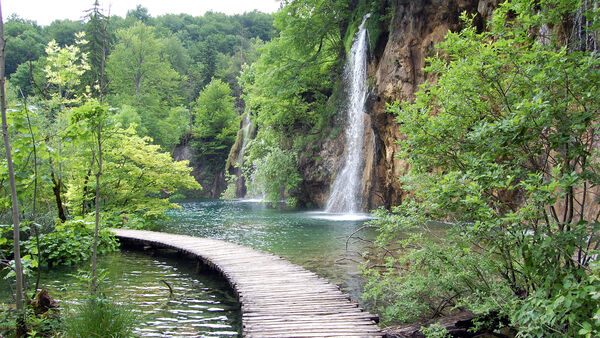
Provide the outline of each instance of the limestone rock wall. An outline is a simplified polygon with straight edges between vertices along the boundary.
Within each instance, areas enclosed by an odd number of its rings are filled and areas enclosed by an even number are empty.
[[[370,63],[369,74],[374,83],[372,104],[370,108],[371,126],[375,136],[375,159],[372,180],[365,187],[369,210],[381,206],[389,207],[402,201],[403,193],[398,178],[406,168],[406,163],[395,156],[399,151],[396,141],[401,138],[395,116],[386,112],[386,104],[396,101],[412,101],[419,85],[426,81],[426,76],[422,70],[425,65],[425,59],[433,50],[434,45],[442,40],[448,31],[460,29],[459,15],[464,11],[471,13],[479,13],[480,25],[489,18],[496,5],[496,0],[398,0],[390,2],[394,9],[393,19],[389,24],[389,30],[380,36]]]

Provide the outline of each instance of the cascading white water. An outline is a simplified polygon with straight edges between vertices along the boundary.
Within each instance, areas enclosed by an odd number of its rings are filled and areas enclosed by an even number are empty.
[[[237,164],[241,166],[243,162],[243,158],[245,153],[246,147],[248,143],[250,134],[250,130],[252,127],[252,121],[251,123],[249,114],[245,114],[243,122],[242,125],[242,143],[237,159]]]
[[[347,115],[345,155],[343,168],[338,173],[332,186],[326,206],[326,212],[337,213],[356,213],[362,211],[362,173],[364,164],[363,157],[363,146],[364,124],[365,104],[367,96],[367,35],[365,24],[370,14],[366,14],[363,19],[353,43],[351,51],[345,69],[345,74],[349,84],[349,101],[347,109]]]

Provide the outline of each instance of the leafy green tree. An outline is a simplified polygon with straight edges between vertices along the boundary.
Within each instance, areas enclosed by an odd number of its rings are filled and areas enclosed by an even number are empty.
[[[256,148],[259,147],[264,156],[254,159],[246,169],[248,190],[251,196],[259,196],[264,195],[265,200],[270,202],[272,206],[276,206],[281,201],[286,200],[287,204],[293,207],[298,203],[293,196],[293,192],[298,188],[301,178],[298,172],[298,158],[295,152],[288,150],[283,150],[277,146],[254,143],[250,145],[252,152],[257,152]]]
[[[154,28],[139,22],[133,26],[117,32],[118,41],[107,61],[107,71],[110,82],[110,87],[114,95],[110,101],[117,105],[126,104],[137,108],[142,118],[142,124],[148,132],[148,136],[152,137],[158,144],[165,145],[161,138],[160,120],[167,117],[168,107],[178,106],[182,101],[179,89],[184,78],[175,71],[167,59],[164,41],[156,36]]]
[[[156,36],[154,28],[141,23],[137,23],[130,28],[117,32],[118,41],[107,62],[107,70],[111,83],[112,90],[120,98],[122,103],[132,104],[139,107],[154,107],[160,102],[173,102],[178,99],[174,90],[181,78],[164,57],[165,47],[163,41]]]
[[[80,46],[88,42],[83,39],[85,35],[83,32],[77,35],[78,39],[76,44],[67,46],[62,48],[53,40],[49,42],[46,49],[47,57],[47,62],[44,70],[48,83],[56,88],[52,94],[55,101],[61,105],[68,105],[77,104],[81,99],[77,94],[78,87],[81,83],[81,77],[86,71],[90,69],[87,59],[87,54],[82,53]]]
[[[138,21],[145,24],[149,24],[151,19],[151,18],[148,12],[148,9],[139,4],[138,4],[134,10],[130,10],[128,11],[126,16],[126,20],[133,20]]]
[[[46,61],[44,57],[42,57],[35,61],[27,61],[19,64],[15,72],[11,75],[10,82],[16,87],[27,97],[31,97],[37,95],[44,97],[48,95],[47,90],[48,90],[47,86],[46,77],[44,71]]]
[[[76,35],[77,33],[85,30],[84,24],[79,20],[75,21],[67,19],[62,20],[55,20],[49,25],[43,28],[44,33],[46,36],[46,41],[50,41],[52,40],[56,41],[59,46],[63,47],[76,44],[76,40],[78,39]]]
[[[160,146],[150,144],[150,138],[137,136],[134,128],[131,126],[127,129],[105,130],[106,136],[103,142],[103,183],[100,188],[100,200],[103,201],[101,209],[116,214],[129,213],[151,218],[161,216],[165,210],[178,206],[169,201],[167,197],[180,189],[192,190],[201,188],[190,174],[191,170],[187,161],[173,161],[169,153],[160,152]],[[68,184],[68,191],[66,195],[69,204],[76,215],[80,214],[80,206],[91,196],[84,190],[87,172],[86,168],[74,167],[74,175]],[[88,158],[85,151],[79,153]],[[85,163],[82,159],[75,163]]]
[[[343,1],[326,1],[304,0],[300,1],[287,2],[281,11],[275,14],[275,26],[281,31],[280,36],[265,46],[258,61],[251,66],[244,69],[240,82],[246,93],[245,101],[250,110],[257,110],[256,119],[258,123],[288,133],[295,129],[302,129],[304,133],[316,126],[321,127],[328,124],[331,114],[325,107],[327,100],[333,93],[333,85],[337,79],[344,53],[342,24],[349,13],[348,3]]]
[[[6,71],[6,75],[9,76],[14,73],[19,65],[29,61],[34,61],[38,59],[43,55],[45,46],[48,40],[45,39],[41,28],[33,22],[28,20],[24,20],[17,17],[10,17],[6,23],[5,28],[5,32],[7,40]]]
[[[349,20],[350,4],[346,1],[300,0],[302,1],[284,1],[282,9],[274,15],[274,24],[281,34],[263,47],[256,49],[257,61],[250,65],[243,65],[238,85],[243,89],[245,108],[259,128],[266,131],[258,134],[256,144],[262,142],[273,143],[273,147],[266,148],[266,153],[258,157],[272,163],[257,162],[258,166],[253,165],[254,160],[249,159],[245,166],[251,170],[258,170],[259,176],[268,177],[259,173],[279,166],[274,156],[269,155],[269,150],[284,156],[288,164],[293,163],[299,151],[311,151],[310,146],[327,134],[337,110],[337,102],[342,102],[334,95],[336,87],[340,88],[343,59],[345,55],[344,36]],[[278,188],[271,187],[266,190],[272,191],[268,195],[275,198],[294,191],[297,184],[297,173],[295,169],[290,171],[280,171],[282,176],[277,184]],[[247,180],[251,180],[253,174],[246,172]],[[272,183],[274,179],[262,180],[267,184]]]
[[[196,102],[196,108],[193,115],[194,121],[193,129],[194,135],[194,146],[198,153],[198,156],[201,161],[209,164],[212,170],[210,170],[213,174],[223,169],[230,149],[234,142],[239,122],[239,118],[234,108],[234,99],[231,95],[231,90],[228,84],[218,79],[213,79],[200,94]]]
[[[413,320],[423,315],[436,316],[455,306],[505,319],[524,336],[596,336],[600,331],[599,270],[595,263],[600,233],[597,192],[599,182],[596,137],[600,114],[600,59],[596,51],[582,50],[577,40],[565,39],[560,27],[583,13],[583,19],[597,16],[593,9],[586,13],[580,2],[567,0],[544,0],[538,8],[527,1],[516,0],[502,4],[496,12],[487,32],[478,33],[470,17],[464,14],[466,28],[458,33],[449,33],[436,55],[428,60],[427,72],[438,80],[423,86],[413,104],[392,105],[406,139],[400,141],[403,156],[411,166],[402,180],[410,195],[393,215],[384,215],[376,223],[381,229],[379,244],[397,247],[396,254],[385,259],[386,270],[370,270],[366,296],[377,301],[386,319]],[[593,39],[599,27],[597,22],[591,22],[582,35]],[[433,220],[451,221],[449,229],[432,225]],[[435,240],[427,240],[423,234],[432,234]]]

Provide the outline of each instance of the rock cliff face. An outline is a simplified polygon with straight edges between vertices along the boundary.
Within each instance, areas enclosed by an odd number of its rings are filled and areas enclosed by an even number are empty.
[[[442,41],[447,32],[460,29],[459,15],[464,11],[471,13],[478,13],[480,24],[489,17],[496,6],[496,0],[425,0],[421,1],[397,0],[393,4],[395,9],[392,21],[389,26],[390,30],[381,34],[370,63],[369,75],[374,82],[372,105],[369,110],[372,122],[371,126],[375,136],[375,155],[376,161],[373,171],[372,182],[365,185],[366,197],[370,209],[380,206],[389,206],[398,204],[402,200],[403,192],[398,178],[406,168],[406,163],[395,156],[399,151],[396,141],[401,138],[395,116],[386,112],[386,104],[396,101],[412,101],[419,85],[426,81],[426,76],[422,70],[425,65],[425,59],[433,50],[435,44]]]
[[[448,31],[454,31],[460,28],[459,16],[463,11],[479,14],[478,18],[480,25],[489,18],[496,5],[497,0],[393,0],[388,4],[394,11],[391,21],[381,23],[381,32],[370,56],[369,75],[371,90],[367,110],[363,152],[365,161],[363,177],[363,206],[366,211],[382,206],[388,207],[399,204],[403,197],[402,187],[398,179],[406,167],[406,163],[395,156],[399,151],[396,141],[402,137],[394,116],[386,112],[386,105],[395,101],[412,101],[419,85],[427,79],[422,69],[425,65],[425,59],[433,50],[434,45],[441,41]],[[342,131],[336,138],[325,141],[315,159],[301,159],[300,171],[304,179],[301,186],[302,194],[299,198],[305,205],[323,207],[329,194],[329,189],[342,162],[345,139]]]
[[[190,165],[193,169],[191,174],[201,185],[203,189],[199,194],[199,196],[188,196],[192,197],[219,198],[226,186],[225,177],[223,171],[212,175],[210,172],[210,168],[197,159],[197,157],[187,141],[185,141],[175,147],[172,156],[175,161],[185,160],[190,161]]]

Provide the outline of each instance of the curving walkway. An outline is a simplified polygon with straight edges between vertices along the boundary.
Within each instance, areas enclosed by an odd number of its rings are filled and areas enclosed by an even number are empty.
[[[197,257],[206,264],[222,273],[228,280],[237,293],[241,304],[243,331],[244,337],[381,337],[382,333],[374,321],[377,317],[363,311],[335,286],[317,275],[278,256],[243,246],[219,240],[147,231],[119,229],[111,229],[121,241],[131,241],[161,247],[175,249]]]

